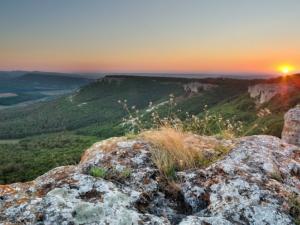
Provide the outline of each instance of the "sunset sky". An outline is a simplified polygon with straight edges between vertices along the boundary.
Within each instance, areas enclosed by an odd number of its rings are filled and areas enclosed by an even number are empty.
[[[277,73],[280,66],[289,65],[297,72],[300,68],[300,0],[159,0],[29,0],[0,0],[0,70],[29,70],[91,72],[179,72],[192,73],[203,72],[218,73],[222,72],[231,73]]]

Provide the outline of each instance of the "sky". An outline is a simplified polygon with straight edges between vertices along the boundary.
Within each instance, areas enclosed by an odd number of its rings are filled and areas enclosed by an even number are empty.
[[[153,0],[21,0],[0,0],[0,70],[34,70],[72,72],[142,72],[209,73],[277,73],[280,66],[287,65],[296,71],[300,69],[300,0]]]

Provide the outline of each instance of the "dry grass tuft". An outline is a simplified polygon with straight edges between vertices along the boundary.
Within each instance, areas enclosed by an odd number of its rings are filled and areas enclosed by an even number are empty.
[[[199,155],[197,151],[191,148],[187,148],[184,142],[185,138],[186,138],[186,134],[177,130],[170,128],[165,128],[165,127],[158,130],[154,130],[145,132],[140,135],[144,136],[142,137],[154,145],[154,149],[152,155],[154,161],[160,170],[164,172],[165,175],[170,176],[174,173],[176,169],[185,169],[192,168],[196,167],[198,155]]]
[[[200,167],[207,166],[217,158],[215,156],[211,156],[207,157],[199,148],[199,142],[197,145],[189,144],[187,141],[191,135],[191,134],[180,131],[173,128],[163,127],[158,130],[152,130],[141,133],[142,137],[153,145],[152,158],[154,162],[163,175],[169,178],[175,178],[176,174],[176,171]],[[214,143],[204,143],[206,140],[202,140],[201,146],[203,146],[203,150],[207,146],[214,149],[219,148],[218,144]],[[219,152],[215,152],[220,156]]]

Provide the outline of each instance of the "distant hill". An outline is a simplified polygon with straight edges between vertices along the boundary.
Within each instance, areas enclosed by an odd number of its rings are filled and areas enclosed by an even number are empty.
[[[196,79],[215,78],[213,79],[220,78],[243,79],[251,80],[254,79],[268,79],[273,78],[277,75],[271,74],[264,74],[250,73],[240,74],[220,73],[215,74],[209,73],[118,73],[120,74],[114,73],[109,73],[108,76],[114,76],[133,77],[131,76],[138,77],[148,77],[169,78],[179,78]]]
[[[66,92],[70,90],[76,89],[87,84],[91,82],[92,80],[76,76],[77,75],[71,74],[48,73],[42,72],[36,72],[28,73],[20,71],[15,72],[0,72],[0,108],[4,106],[13,106],[20,103],[39,100],[40,99],[48,98],[48,94],[51,98],[54,96]],[[10,95],[9,97],[6,93],[13,93],[14,96]]]
[[[27,73],[26,71],[0,71],[0,81],[3,80],[11,79],[14,78],[19,77]]]
[[[91,80],[89,79],[78,77],[72,76],[72,74],[68,74],[46,73],[39,73],[35,72],[37,73],[28,73],[14,79],[15,82],[20,82],[24,84],[28,84],[28,86],[35,86],[35,88],[69,88],[81,86],[91,82]]]
[[[279,77],[272,79],[267,80],[264,82],[269,83],[284,83],[293,85],[298,87],[299,89],[300,87],[300,74],[296,74],[287,76],[281,77]]]
[[[44,73],[35,72],[22,74],[21,72],[15,73],[11,73],[13,72],[8,73],[0,72],[0,92],[11,90],[9,91],[23,90],[32,91],[40,88],[45,89],[52,89],[75,88],[84,85],[92,81],[89,79],[78,77],[74,76],[76,75],[70,74]]]

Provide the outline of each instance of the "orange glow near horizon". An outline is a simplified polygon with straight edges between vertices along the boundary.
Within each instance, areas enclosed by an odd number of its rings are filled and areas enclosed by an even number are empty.
[[[279,71],[281,72],[283,76],[286,76],[292,73],[295,69],[293,66],[286,64],[282,64],[284,65],[280,65],[278,68],[278,72]]]
[[[52,58],[47,56],[40,58],[37,57],[38,55],[31,58],[28,57],[26,61],[21,58],[5,58],[0,56],[0,70],[37,70],[46,71],[69,72],[114,72],[137,73],[141,72],[158,73],[236,73],[234,74],[243,73],[257,73],[279,75],[288,75],[299,71],[300,66],[297,62],[297,57],[289,63],[279,63],[284,61],[278,57],[270,57],[264,56],[264,58],[258,53],[254,53],[250,56],[245,57],[234,55],[221,56],[221,52],[217,57],[207,54],[202,55],[195,52],[185,52],[183,51],[172,54],[156,55],[150,52],[130,55],[125,53],[112,56],[108,54],[104,56],[100,56],[96,54],[91,54],[90,56],[82,55],[84,56],[75,55],[71,57],[63,52],[57,57]]]
[[[296,29],[300,20],[300,1],[294,0],[281,1],[277,0],[262,1],[258,0],[246,1],[230,0],[218,0],[218,8],[213,1],[199,1],[195,0],[187,1],[162,0],[142,1],[138,0],[122,1],[107,1],[103,0],[91,1],[72,1],[72,6],[68,1],[54,0],[36,1],[32,0],[20,1],[16,4],[11,0],[0,0],[0,70],[51,71],[60,72],[123,73],[190,73],[246,75],[250,74],[263,75],[288,75],[300,72],[300,29]]]
[[[158,41],[153,48],[144,46],[143,42],[124,46],[112,46],[104,50],[100,46],[102,42],[97,42],[99,45],[94,44],[92,49],[89,44],[84,46],[84,51],[79,51],[76,46],[71,45],[58,49],[45,47],[41,50],[37,48],[32,49],[26,48],[19,51],[16,49],[8,51],[0,52],[0,70],[31,70],[66,72],[84,72],[141,73],[147,72],[152,73],[207,73],[260,74],[283,75],[299,72],[300,64],[300,54],[287,48],[279,51],[272,50],[273,47],[253,49],[246,48],[242,45],[235,45],[233,50],[229,43],[221,43],[213,45],[210,41],[203,43],[194,42],[186,43],[164,43],[164,45]],[[81,46],[79,42],[77,46]],[[30,55],[26,54],[30,51]]]

